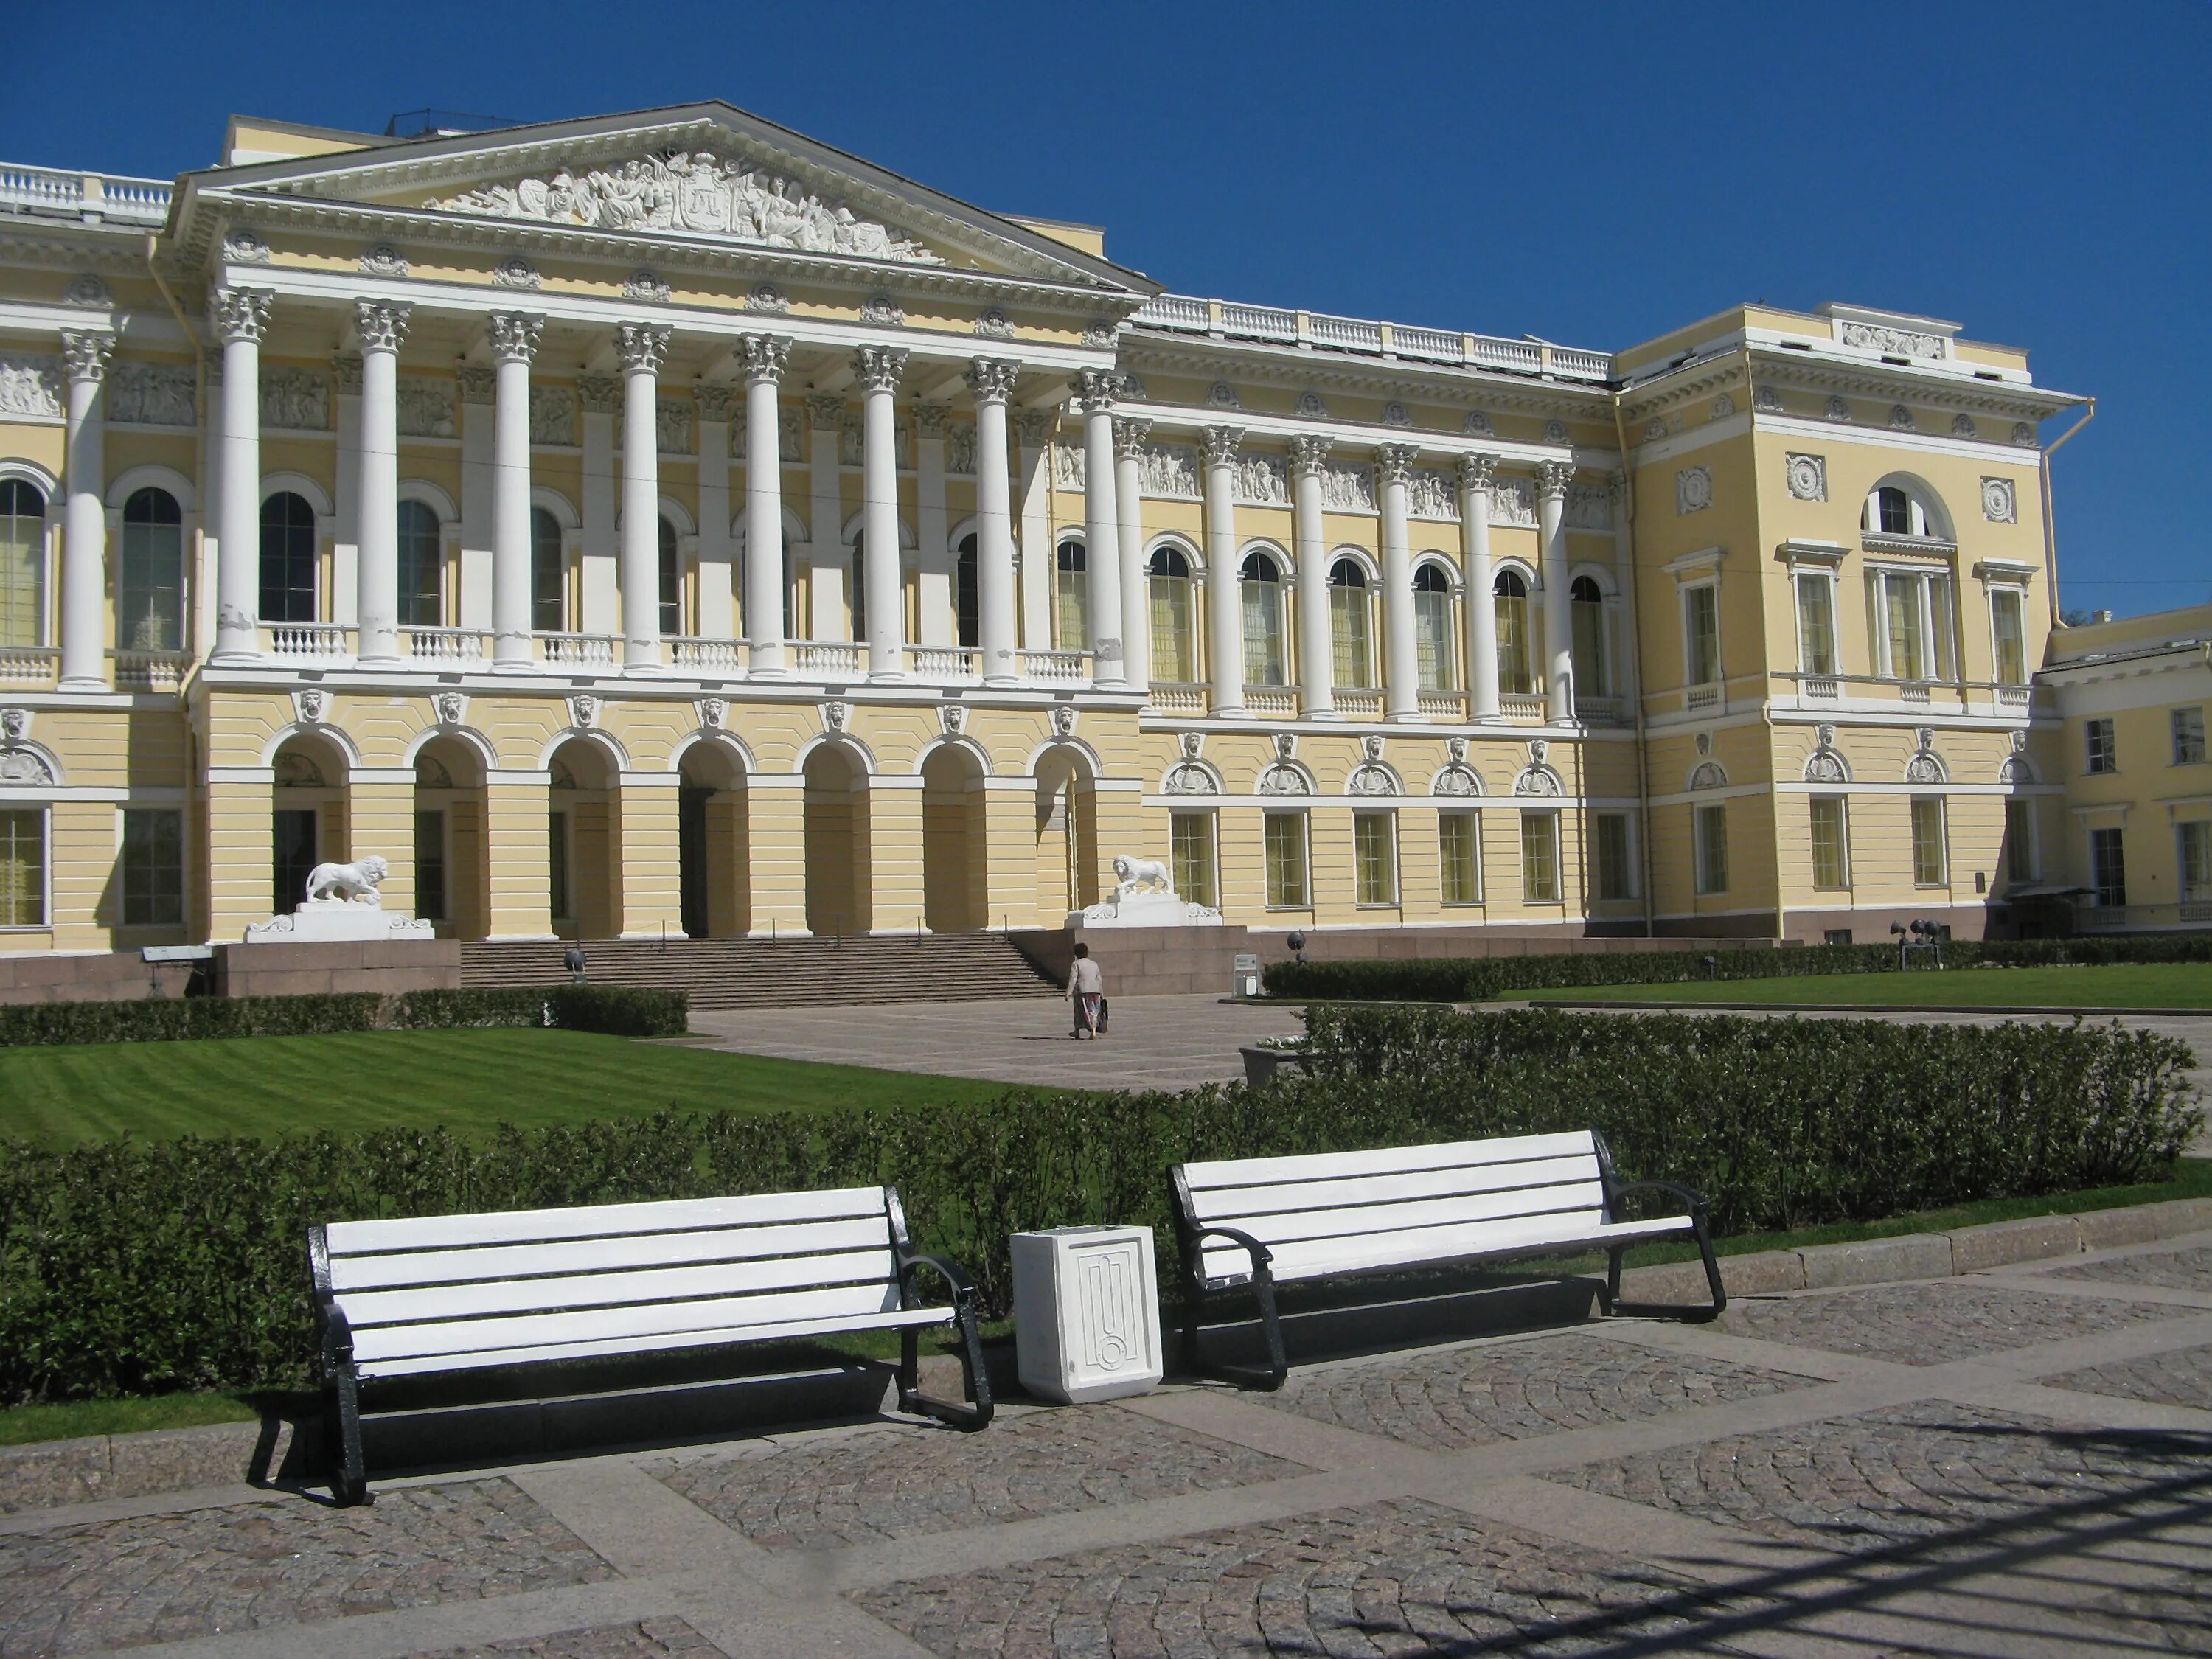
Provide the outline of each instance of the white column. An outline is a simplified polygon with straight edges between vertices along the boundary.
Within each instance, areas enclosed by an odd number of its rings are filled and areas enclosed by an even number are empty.
[[[521,313],[493,313],[489,320],[496,369],[495,417],[493,621],[495,670],[506,673],[534,670],[531,479],[530,370],[544,325],[543,317]]]
[[[397,353],[408,331],[411,307],[403,303],[365,300],[356,302],[356,331],[363,362],[361,422],[360,493],[356,659],[361,665],[386,666],[398,664]]]
[[[625,674],[657,674],[664,671],[659,626],[657,374],[667,349],[672,331],[667,326],[625,323],[617,325],[617,351],[623,370],[622,507],[619,576]]]
[[[116,345],[116,335],[104,330],[64,332],[60,337],[68,375],[64,476],[66,498],[60,592],[60,689],[82,690],[106,690],[105,614],[106,532],[102,392],[105,373]]]
[[[1408,486],[1417,451],[1409,445],[1383,445],[1376,450],[1376,470],[1380,499],[1382,565],[1386,714],[1391,720],[1411,721],[1422,720],[1419,702],[1419,673],[1408,517]]]
[[[1461,456],[1458,470],[1465,588],[1465,626],[1471,720],[1493,723],[1501,718],[1494,587],[1489,538],[1491,497],[1498,458],[1491,454],[1472,453]]]
[[[836,640],[848,635],[850,563],[843,545],[842,424],[847,399],[842,392],[811,394],[805,400],[808,416],[810,512],[811,615],[795,624],[801,638],[817,641]]]
[[[949,514],[945,471],[945,450],[951,410],[942,404],[919,404],[915,406],[916,554],[920,629],[917,644],[941,648],[958,646],[957,600],[955,556],[949,545]]]
[[[1613,646],[1617,678],[1614,692],[1623,699],[1624,713],[1632,724],[1637,717],[1641,696],[1632,533],[1625,475],[1615,471],[1607,476],[1607,489],[1613,517],[1616,573],[1620,625],[1614,631]]]
[[[1133,690],[1148,690],[1151,659],[1149,588],[1143,552],[1143,464],[1151,422],[1123,417],[1114,421],[1120,588],[1122,598],[1122,633],[1126,681]]]
[[[574,631],[603,635],[615,634],[618,606],[614,421],[623,402],[619,381],[605,376],[582,376],[578,382],[581,409],[580,574],[579,611],[572,624]]]
[[[1052,447],[1059,424],[1055,412],[1027,407],[1014,412],[1013,435],[1019,446],[1020,531],[1018,557],[1020,578],[1017,585],[1022,641],[1033,649],[1050,649],[1054,643],[1056,550],[1053,524]]]
[[[1212,713],[1218,716],[1242,716],[1244,713],[1243,693],[1243,617],[1241,600],[1241,563],[1237,557],[1235,507],[1237,467],[1243,430],[1233,427],[1212,427],[1203,431],[1206,543]]]
[[[1328,436],[1302,433],[1290,438],[1294,489],[1294,536],[1298,608],[1299,673],[1303,712],[1308,718],[1334,719],[1333,633],[1328,582],[1328,547],[1322,523],[1322,477],[1333,441]]]
[[[746,362],[747,530],[744,615],[752,674],[763,678],[783,678],[787,672],[785,651],[786,573],[783,539],[779,386],[789,357],[789,341],[777,337],[752,335],[742,341]]]
[[[698,634],[708,640],[735,639],[731,532],[729,417],[735,389],[726,383],[701,383],[695,392],[699,410],[697,459],[699,534],[698,538]]]
[[[866,345],[856,351],[853,365],[863,392],[863,497],[866,626],[870,680],[886,681],[905,678],[902,655],[904,613],[898,509],[894,397],[908,358],[906,350]]]
[[[216,639],[213,663],[252,662],[258,657],[259,422],[258,347],[268,324],[274,294],[266,290],[222,289],[212,295],[212,323],[223,343],[222,483],[218,544]]]
[[[1571,617],[1564,519],[1565,497],[1574,470],[1571,462],[1538,462],[1536,471],[1542,568],[1544,637],[1547,664],[1547,719],[1553,724],[1569,724],[1575,719],[1571,635]]]
[[[459,543],[456,601],[452,619],[459,628],[487,633],[495,629],[497,368],[465,362],[456,368],[459,407],[460,517],[454,529]]]
[[[967,383],[976,401],[975,481],[979,636],[982,672],[987,684],[1012,684],[1020,679],[1016,629],[1016,583],[1008,458],[1007,402],[1020,370],[1018,362],[977,358],[966,374]]]
[[[356,352],[339,352],[333,358],[335,475],[333,538],[330,586],[331,622],[351,626],[358,623],[361,447],[361,401],[363,368],[362,356]]]
[[[1127,683],[1124,653],[1123,599],[1115,489],[1113,405],[1119,389],[1119,375],[1107,369],[1084,369],[1078,374],[1078,397],[1085,419],[1086,557],[1094,684],[1119,687]]]

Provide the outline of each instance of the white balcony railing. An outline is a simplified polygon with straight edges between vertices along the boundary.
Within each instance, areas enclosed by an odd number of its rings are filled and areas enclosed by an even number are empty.
[[[446,627],[416,626],[404,629],[406,653],[411,660],[443,663],[480,664],[485,655],[485,635],[480,630]]]
[[[1249,714],[1258,715],[1294,718],[1298,711],[1298,697],[1295,689],[1288,686],[1247,685],[1243,696],[1244,706]]]
[[[743,645],[738,641],[691,636],[673,636],[667,641],[672,665],[679,669],[732,673],[740,670]]]
[[[980,678],[981,651],[972,647],[910,647],[909,651],[910,669],[915,678],[944,682],[967,682]]]
[[[2032,689],[2027,685],[2000,684],[1995,688],[1996,705],[2002,708],[2027,708],[2031,704]]]
[[[1421,714],[1460,722],[1466,718],[1467,701],[1465,694],[1457,690],[1425,690],[1418,692],[1418,708]]]
[[[127,649],[110,652],[114,663],[114,679],[118,690],[172,691],[179,685],[193,659],[190,652]]]
[[[1082,684],[1090,678],[1091,653],[1085,651],[1025,650],[1020,653],[1024,678],[1058,684]]]
[[[1156,682],[1149,687],[1149,706],[1156,713],[1182,714],[1203,714],[1208,708],[1208,687],[1203,683]]]
[[[1133,319],[1139,326],[1376,356],[1396,356],[1589,382],[1607,382],[1612,375],[1608,355],[1513,339],[1177,295],[1162,295],[1150,301]]]
[[[1719,708],[1725,703],[1725,689],[1723,684],[1714,683],[1687,687],[1684,691],[1684,708],[1689,712],[1699,712]]]
[[[1340,714],[1356,719],[1380,719],[1383,710],[1383,694],[1379,689],[1337,687],[1334,690],[1333,699],[1336,710]]]
[[[608,668],[615,663],[617,639],[609,635],[563,633],[544,633],[538,635],[541,659],[546,663],[568,668]]]
[[[1906,703],[1926,704],[1930,702],[1930,685],[1926,682],[1906,682],[1900,686],[1900,699]]]
[[[0,209],[45,215],[112,220],[156,225],[167,219],[173,187],[167,181],[0,163]]]
[[[265,623],[266,654],[284,660],[343,661],[353,657],[355,629],[351,624],[294,623]]]
[[[862,672],[862,647],[855,642],[793,641],[791,646],[793,670],[802,674],[841,678],[857,678]]]
[[[1546,697],[1542,694],[1530,693],[1502,692],[1499,698],[1501,715],[1510,722],[1542,725],[1547,717]]]
[[[0,646],[0,683],[14,684],[52,684],[58,674],[58,651],[53,647],[12,646]]]
[[[1577,719],[1588,725],[1610,726],[1624,723],[1627,717],[1625,701],[1618,696],[1578,696],[1575,700],[1575,711]]]
[[[1801,696],[1808,699],[1836,700],[1841,696],[1842,684],[1839,678],[1833,677],[1816,677],[1809,676],[1800,679],[1799,685]]]

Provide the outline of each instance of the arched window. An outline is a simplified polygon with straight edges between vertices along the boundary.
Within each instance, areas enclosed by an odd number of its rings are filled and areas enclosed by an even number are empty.
[[[317,620],[317,540],[315,518],[311,504],[296,493],[286,491],[272,495],[262,504],[259,531],[259,611],[263,621],[279,623],[310,623]]]
[[[957,643],[964,648],[976,648],[980,644],[980,602],[978,581],[978,538],[971,534],[962,540],[956,559],[954,605]]]
[[[1085,649],[1089,644],[1087,559],[1085,544],[1072,539],[1060,542],[1056,549],[1055,598],[1056,644],[1062,650]]]
[[[1595,580],[1588,575],[1577,578],[1571,586],[1571,649],[1576,688],[1580,693],[1600,697],[1610,695],[1603,594]]]
[[[1284,644],[1284,587],[1279,567],[1267,553],[1255,551],[1248,556],[1243,564],[1241,589],[1244,678],[1248,685],[1279,686],[1287,684]],[[1226,595],[1217,595],[1216,603],[1225,602]]]
[[[1328,579],[1335,685],[1350,689],[1369,688],[1374,685],[1370,592],[1365,572],[1354,560],[1340,558],[1332,567]]]
[[[679,636],[688,632],[684,625],[684,570],[676,527],[666,517],[658,519],[658,550],[659,629],[663,636]]]
[[[1188,683],[1196,678],[1193,647],[1191,571],[1185,556],[1175,547],[1164,546],[1156,550],[1148,566],[1152,678],[1169,683]]]
[[[173,651],[181,647],[182,514],[174,497],[164,489],[147,488],[135,491],[125,501],[118,579],[117,641],[121,648],[145,651]]]
[[[398,504],[398,619],[403,626],[434,627],[443,623],[441,535],[436,511],[421,501],[405,500]]]
[[[45,628],[46,543],[44,495],[25,479],[0,479],[0,645],[33,646],[42,644]]]
[[[556,633],[566,631],[568,618],[565,545],[562,527],[555,514],[544,507],[533,507],[531,517],[532,628],[538,632]]]
[[[1534,690],[1531,656],[1529,597],[1526,582],[1517,571],[1509,568],[1499,571],[1492,587],[1499,684],[1501,691],[1526,695]]]
[[[1925,505],[1905,489],[1896,485],[1885,485],[1874,489],[1868,497],[1864,517],[1864,529],[1875,533],[1923,538],[1941,535],[1941,529],[1933,525]]]
[[[1444,690],[1456,686],[1449,580],[1443,568],[1431,562],[1418,567],[1413,580],[1418,686],[1424,690]]]

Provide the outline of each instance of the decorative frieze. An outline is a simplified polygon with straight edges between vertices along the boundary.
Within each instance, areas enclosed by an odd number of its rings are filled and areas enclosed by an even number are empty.
[[[1610,483],[1575,483],[1569,484],[1565,507],[1565,522],[1569,528],[1598,532],[1610,531],[1613,526],[1613,491]]]
[[[1971,416],[1960,411],[1953,417],[1950,428],[1953,435],[1967,439],[1978,439],[1979,435],[1978,426]]]
[[[1087,488],[1087,466],[1085,449],[1082,444],[1060,442],[1053,446],[1053,474],[1055,489],[1079,493]]]
[[[1948,342],[1941,335],[1862,322],[1843,321],[1838,325],[1838,337],[1842,344],[1896,356],[1941,358],[1948,356]]]
[[[1172,443],[1146,445],[1140,455],[1144,495],[1148,498],[1195,501],[1202,496],[1199,450],[1194,446]]]
[[[696,407],[691,398],[663,397],[656,399],[656,439],[659,453],[689,457],[694,451],[694,423]]]
[[[65,289],[63,298],[65,304],[74,307],[104,309],[113,305],[113,295],[106,283],[96,274],[87,272],[76,276]]]
[[[510,255],[498,264],[492,272],[495,285],[507,289],[527,291],[539,289],[542,283],[541,273],[530,260],[519,253]]]
[[[1265,506],[1288,506],[1291,500],[1288,457],[1283,455],[1244,453],[1238,456],[1236,465],[1236,499],[1240,504]]]
[[[1469,435],[1495,436],[1495,429],[1491,417],[1486,411],[1478,409],[1468,411],[1463,423],[1463,431]]]
[[[1328,510],[1372,514],[1376,508],[1372,467],[1369,465],[1349,460],[1330,460],[1321,472],[1322,505]]]
[[[975,466],[976,430],[973,422],[959,422],[950,425],[947,431],[945,465],[948,472],[962,476],[972,476]]]
[[[1827,498],[1825,457],[1820,454],[1791,453],[1785,456],[1786,479],[1790,495],[1796,500],[1817,502],[1826,501]]]
[[[653,303],[665,302],[671,298],[672,289],[666,280],[650,269],[641,269],[632,273],[624,282],[622,291],[623,299]]]
[[[126,362],[116,365],[109,374],[106,396],[107,417],[111,422],[188,428],[197,425],[196,373],[191,366]]]
[[[1676,508],[1678,515],[1685,515],[1704,511],[1712,504],[1713,490],[1711,470],[1704,465],[1678,470],[1676,476]]]
[[[1495,527],[1534,528],[1537,524],[1535,480],[1527,476],[1497,477],[1491,492],[1490,523]]]
[[[1457,492],[1451,475],[1437,469],[1415,468],[1409,476],[1407,491],[1408,513],[1412,518],[1456,522],[1460,516]]]
[[[1985,520],[1994,523],[2012,524],[2017,522],[2017,507],[2014,482],[2008,477],[1984,476],[1980,480],[1981,503]]]
[[[375,245],[364,252],[359,260],[358,267],[362,274],[378,277],[398,278],[408,276],[410,270],[409,261],[394,246],[386,243]]]
[[[424,438],[452,438],[459,435],[455,416],[454,382],[441,377],[405,375],[398,377],[396,391],[398,431],[401,436]]]
[[[529,416],[531,441],[534,446],[571,447],[576,443],[575,398],[570,388],[562,386],[534,386],[530,388]]]
[[[496,388],[496,370],[482,365],[464,364],[456,370],[456,378],[464,404],[490,405],[495,402]]]
[[[265,428],[321,431],[331,429],[331,386],[328,376],[289,366],[264,367],[260,377],[261,423]]]

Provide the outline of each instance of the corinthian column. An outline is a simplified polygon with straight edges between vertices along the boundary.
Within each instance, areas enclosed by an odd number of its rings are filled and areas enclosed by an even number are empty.
[[[1151,422],[1123,418],[1114,422],[1120,586],[1123,599],[1123,639],[1126,681],[1133,690],[1148,690],[1151,655],[1148,583],[1144,567],[1141,505],[1143,495],[1143,463]]]
[[[258,398],[258,347],[268,324],[274,295],[267,290],[222,289],[211,295],[211,322],[222,344],[222,379],[220,513],[217,556],[217,629],[213,663],[252,663],[258,655],[259,402]]]
[[[1300,687],[1303,711],[1308,718],[1335,719],[1333,694],[1334,651],[1328,580],[1328,549],[1323,530],[1322,477],[1333,440],[1322,434],[1300,434],[1290,438],[1294,489],[1294,541],[1297,584]]]
[[[619,578],[626,674],[656,674],[663,672],[659,618],[657,374],[667,350],[672,331],[666,325],[618,324],[617,348],[624,378],[623,484]]]
[[[1542,567],[1544,636],[1547,666],[1547,719],[1553,724],[1567,724],[1575,720],[1571,607],[1564,518],[1564,502],[1574,470],[1571,462],[1549,461],[1537,463],[1536,472]]]
[[[102,393],[105,373],[116,345],[116,335],[107,331],[66,331],[60,336],[68,376],[64,485],[66,492],[60,604],[60,689],[102,691],[108,686],[105,668],[106,632],[104,618],[106,532]]]
[[[1017,651],[1015,556],[1009,477],[1007,404],[1020,370],[1018,362],[977,358],[967,372],[966,381],[977,404],[975,481],[977,521],[978,635],[984,680],[987,684],[1012,684],[1019,680]]]
[[[544,325],[543,317],[520,313],[493,313],[488,320],[496,364],[495,422],[493,606],[495,671],[506,673],[532,670],[533,596],[531,499],[530,368]]]
[[[357,660],[363,665],[394,665],[398,663],[397,353],[408,331],[411,307],[403,303],[363,300],[356,302],[356,329],[363,363],[360,434],[360,519],[357,562]]]
[[[1491,497],[1498,458],[1491,454],[1472,453],[1461,456],[1458,469],[1463,561],[1465,570],[1467,644],[1471,720],[1494,722],[1501,719],[1494,589],[1489,538]]]
[[[1094,684],[1119,687],[1126,683],[1118,518],[1115,501],[1113,407],[1119,387],[1119,376],[1109,369],[1084,369],[1078,374],[1078,401],[1085,420],[1086,557],[1092,641]]]
[[[902,678],[903,609],[898,511],[894,397],[908,356],[906,350],[866,345],[854,353],[854,369],[863,392],[863,515],[865,599],[870,680],[884,681]]]
[[[1237,556],[1235,505],[1237,467],[1243,430],[1233,427],[1212,427],[1203,431],[1205,508],[1212,713],[1218,716],[1243,716],[1243,626],[1240,565]]]
[[[1380,498],[1385,639],[1386,714],[1392,720],[1419,720],[1418,659],[1408,518],[1408,486],[1417,451],[1409,445],[1383,445],[1376,451]]]
[[[785,676],[785,585],[778,393],[789,356],[790,341],[776,337],[750,334],[742,340],[746,362],[747,538],[744,573],[744,625],[750,648],[750,660],[754,676],[775,679]]]

